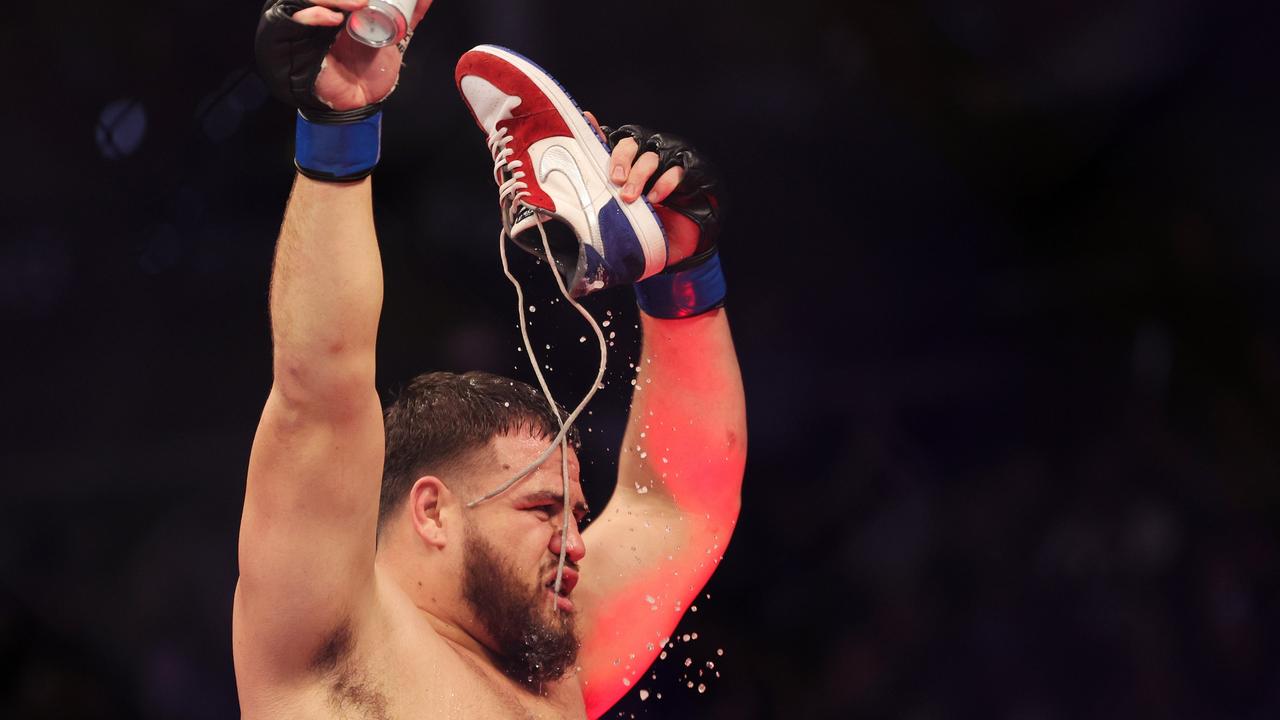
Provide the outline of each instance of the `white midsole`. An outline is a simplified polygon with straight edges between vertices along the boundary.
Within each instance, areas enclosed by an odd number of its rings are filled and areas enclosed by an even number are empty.
[[[600,143],[598,135],[585,119],[580,111],[554,80],[538,67],[518,56],[492,45],[482,45],[473,49],[498,57],[522,70],[554,104],[569,126],[579,143],[593,149],[599,148],[599,156],[590,151],[593,167],[598,177],[631,223],[638,231],[638,238],[644,247],[647,262],[643,278],[662,272],[666,265],[668,248],[665,231],[648,201],[642,197],[631,203],[624,202],[620,197],[620,191],[609,178],[606,171],[609,155]]]

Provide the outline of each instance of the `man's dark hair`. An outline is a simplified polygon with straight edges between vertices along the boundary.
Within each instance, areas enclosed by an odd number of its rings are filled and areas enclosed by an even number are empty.
[[[465,470],[474,453],[486,447],[493,437],[524,432],[551,441],[559,433],[559,424],[546,399],[537,389],[523,382],[484,372],[472,371],[461,375],[447,372],[433,372],[414,377],[384,412],[386,443],[378,522],[379,530],[419,477],[435,474],[448,485]],[[581,445],[577,428],[571,428],[567,438],[575,449]],[[560,407],[561,417],[569,414]]]

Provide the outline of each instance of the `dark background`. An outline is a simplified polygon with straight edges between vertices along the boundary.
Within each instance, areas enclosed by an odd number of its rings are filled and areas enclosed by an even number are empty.
[[[725,559],[668,655],[608,716],[728,718],[1264,718],[1280,716],[1280,558],[1276,534],[1280,415],[1280,158],[1276,3],[1193,0],[931,0],[747,3],[438,0],[415,39],[399,91],[389,101],[375,203],[387,274],[378,387],[388,392],[421,370],[482,368],[530,378],[518,346],[512,292],[497,267],[498,220],[488,152],[452,86],[452,64],[471,45],[494,41],[534,57],[607,123],[635,121],[683,132],[719,160],[731,182],[733,211],[721,243],[752,428],[741,524]],[[231,718],[238,713],[228,640],[237,527],[250,439],[271,379],[265,295],[272,247],[291,177],[291,116],[248,71],[257,0],[216,3],[30,3],[10,9],[0,33],[6,59],[0,296],[4,327],[0,475],[0,718]],[[592,298],[593,310],[614,312],[616,338],[609,385],[587,417],[586,479],[594,505],[607,498],[636,349],[636,312],[625,289]],[[523,260],[555,389],[569,401],[591,381],[590,331],[553,296],[545,270]]]

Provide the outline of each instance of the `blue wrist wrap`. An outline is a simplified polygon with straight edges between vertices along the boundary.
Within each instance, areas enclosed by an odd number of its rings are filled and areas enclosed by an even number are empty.
[[[637,303],[641,310],[652,317],[670,319],[692,317],[723,306],[726,293],[726,286],[717,251],[703,262],[692,268],[659,274],[635,284]]]
[[[310,121],[300,111],[297,117],[295,139],[295,164],[301,173],[313,179],[333,181],[353,181],[369,176],[379,161],[382,112],[380,110],[371,116],[350,122],[330,124]]]

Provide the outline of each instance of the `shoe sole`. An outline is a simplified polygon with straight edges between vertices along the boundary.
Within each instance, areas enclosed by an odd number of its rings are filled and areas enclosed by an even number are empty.
[[[665,229],[648,200],[642,196],[633,203],[627,203],[621,199],[619,190],[608,176],[607,170],[610,153],[608,146],[597,134],[577,104],[565,88],[546,71],[531,60],[509,49],[492,45],[480,45],[471,50],[493,55],[520,69],[551,101],[570,129],[579,145],[588,148],[599,148],[598,152],[586,151],[593,162],[591,166],[635,231],[646,257],[645,272],[636,282],[661,272],[665,267],[668,254],[668,247]],[[661,244],[653,239],[656,234]]]

